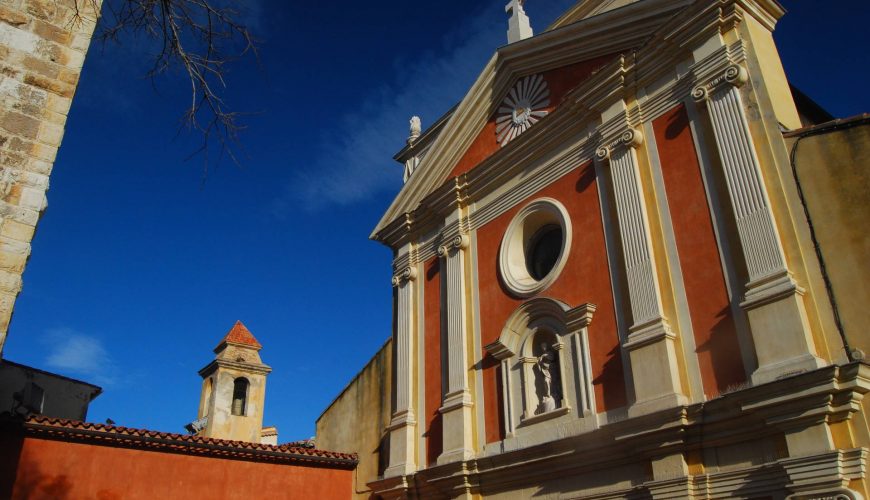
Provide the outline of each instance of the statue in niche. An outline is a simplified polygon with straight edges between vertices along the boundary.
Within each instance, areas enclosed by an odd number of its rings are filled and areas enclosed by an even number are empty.
[[[538,396],[539,404],[534,414],[540,414],[555,410],[557,407],[556,399],[562,397],[559,393],[558,366],[558,360],[556,352],[545,342],[540,343],[541,350],[541,354],[537,356],[535,369],[541,377],[537,377],[536,390]]]

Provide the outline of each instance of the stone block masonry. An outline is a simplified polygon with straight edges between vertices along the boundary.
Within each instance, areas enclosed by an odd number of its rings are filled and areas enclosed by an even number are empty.
[[[99,13],[100,0],[0,0],[0,355],[3,348],[16,297],[22,288],[22,275],[31,251],[31,242],[39,219],[47,205],[46,194],[54,161],[62,140],[67,117]]]

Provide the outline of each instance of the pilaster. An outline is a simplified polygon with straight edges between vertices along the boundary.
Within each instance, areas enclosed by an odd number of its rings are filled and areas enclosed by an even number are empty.
[[[447,321],[448,381],[447,392],[442,406],[439,410],[443,416],[443,452],[437,459],[438,465],[468,459],[473,456],[472,429],[472,400],[469,388],[467,368],[468,360],[468,344],[466,314],[467,310],[466,297],[466,260],[465,251],[469,245],[469,237],[459,231],[438,248],[439,257],[443,259],[446,272],[446,317]],[[451,225],[461,232],[461,215],[457,209],[456,223]]]
[[[394,334],[394,345],[396,360],[395,371],[396,375],[395,408],[389,428],[390,436],[390,446],[389,465],[384,474],[386,478],[416,472],[415,446],[416,436],[416,422],[414,409],[411,404],[413,396],[413,372],[411,368],[411,361],[414,354],[414,286],[417,276],[416,264],[411,261],[409,265],[392,278],[392,285],[397,288],[396,323],[396,330]]]
[[[696,87],[692,94],[697,103],[707,109],[711,122],[748,275],[742,307],[748,315],[759,367],[751,376],[754,384],[768,382],[782,376],[823,366],[824,362],[816,356],[802,297],[804,291],[794,280],[788,270],[782,245],[771,210],[754,144],[748,128],[748,123],[739,89],[749,78],[746,69],[738,65],[732,65],[710,83]]]
[[[644,135],[638,130],[627,128],[615,139],[599,147],[595,154],[600,162],[609,162],[610,167],[632,319],[623,348],[628,351],[632,369],[636,400],[628,412],[633,416],[645,414],[688,402],[682,391],[678,370],[674,335],[663,313],[656,270],[654,264],[648,219],[643,196],[635,148],[642,144]]]

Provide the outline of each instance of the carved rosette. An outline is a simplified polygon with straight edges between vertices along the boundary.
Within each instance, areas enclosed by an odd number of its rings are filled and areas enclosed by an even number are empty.
[[[504,98],[502,104],[499,108],[496,120],[496,132],[497,140],[502,147],[524,132],[542,118],[548,114],[546,108],[550,105],[548,85],[541,75],[531,75],[519,80]]]

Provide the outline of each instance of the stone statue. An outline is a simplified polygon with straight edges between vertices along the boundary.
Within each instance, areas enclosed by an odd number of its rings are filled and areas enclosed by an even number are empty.
[[[421,134],[421,119],[417,116],[412,116],[410,120],[410,134],[408,139],[409,143],[415,141]]]
[[[541,373],[543,381],[542,391],[538,394],[540,403],[536,413],[545,413],[556,409],[556,404],[553,392],[553,381],[554,375],[553,371],[556,367],[556,353],[545,343],[540,344],[542,351],[541,355],[537,357],[536,368]]]

